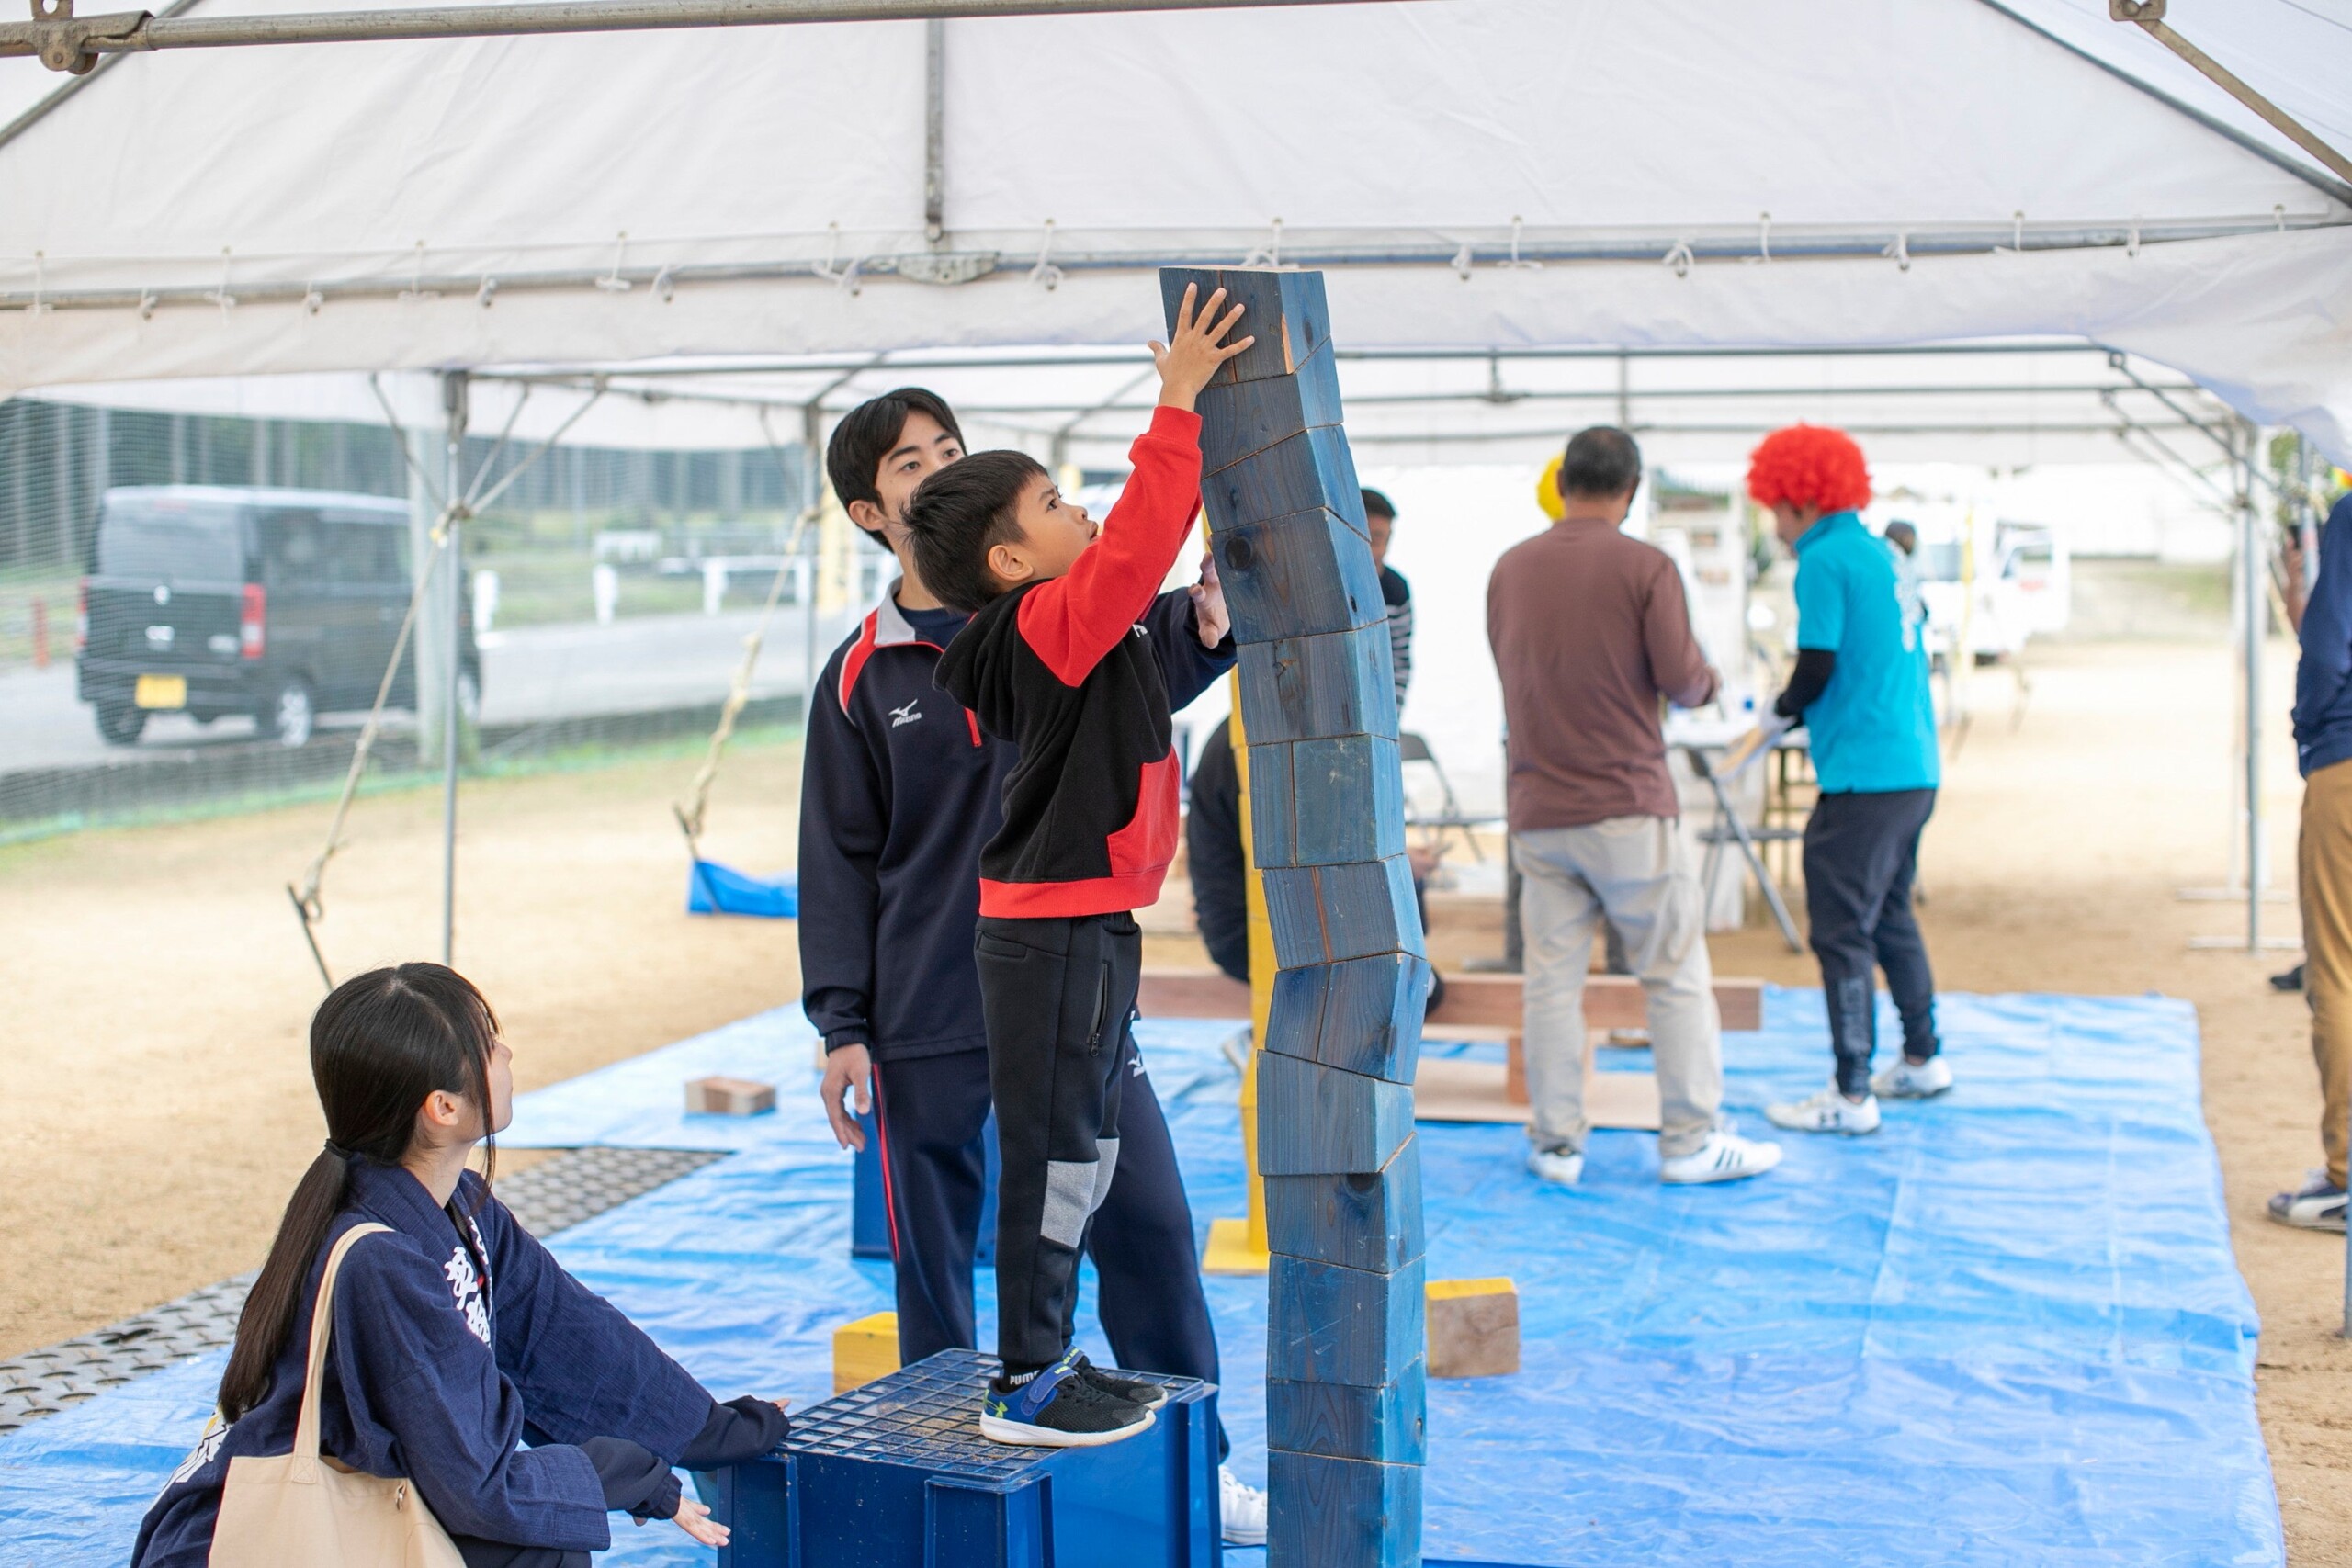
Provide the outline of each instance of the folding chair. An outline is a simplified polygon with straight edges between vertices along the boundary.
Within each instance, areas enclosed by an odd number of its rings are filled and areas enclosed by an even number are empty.
[[[1398,737],[1400,765],[1426,764],[1437,781],[1443,811],[1434,816],[1420,811],[1408,790],[1404,803],[1407,826],[1435,831],[1440,846],[1449,831],[1461,830],[1476,860],[1483,862],[1483,852],[1471,829],[1502,820],[1498,816],[1465,816],[1441,763],[1424,737],[1417,732],[1402,732]]]

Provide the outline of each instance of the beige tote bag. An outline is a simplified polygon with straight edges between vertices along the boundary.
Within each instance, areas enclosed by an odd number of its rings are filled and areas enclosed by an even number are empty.
[[[209,1561],[212,1568],[461,1568],[460,1554],[423,1499],[406,1478],[383,1478],[355,1472],[320,1454],[320,1393],[329,1341],[334,1288],[345,1256],[361,1237],[390,1227],[363,1223],[343,1235],[329,1256],[314,1306],[305,1386],[291,1452],[282,1457],[243,1456],[231,1461]]]

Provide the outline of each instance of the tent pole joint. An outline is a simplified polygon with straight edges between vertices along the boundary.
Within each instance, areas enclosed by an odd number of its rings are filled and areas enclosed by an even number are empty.
[[[74,76],[87,75],[100,62],[99,43],[115,52],[147,47],[141,39],[153,17],[150,12],[117,13],[84,18],[74,17],[74,0],[31,0],[31,21],[27,31],[33,51],[49,69]]]

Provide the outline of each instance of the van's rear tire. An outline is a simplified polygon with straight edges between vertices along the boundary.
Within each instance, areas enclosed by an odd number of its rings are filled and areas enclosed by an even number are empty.
[[[147,711],[129,704],[100,703],[95,705],[96,726],[103,739],[109,745],[129,746],[136,743],[141,735],[148,717]]]
[[[299,747],[308,743],[315,730],[316,712],[313,695],[308,683],[298,676],[288,676],[277,686],[256,722],[263,734],[287,747]]]

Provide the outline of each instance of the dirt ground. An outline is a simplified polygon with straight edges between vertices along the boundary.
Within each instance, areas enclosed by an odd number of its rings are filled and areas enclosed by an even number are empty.
[[[2177,889],[2221,884],[2229,871],[2233,677],[2219,645],[2064,645],[2037,655],[2020,723],[2005,671],[1977,676],[1972,726],[1926,840],[1924,919],[1942,985],[1951,989],[2172,993],[2197,1004],[2204,1028],[2206,1112],[2221,1152],[2238,1259],[2264,1315],[2259,1393],[2293,1562],[2352,1563],[2352,1484],[2343,1466],[2352,1414],[2352,1346],[2340,1338],[2345,1254],[2342,1239],[2287,1231],[2263,1217],[2263,1200],[2316,1159],[2316,1089],[2302,1003],[2263,986],[2292,954],[2190,951],[2191,935],[2243,933],[2244,907],[2180,900]],[[0,852],[0,1225],[14,1256],[0,1281],[0,1356],[57,1340],[253,1266],[321,1131],[303,1062],[303,1026],[320,991],[280,887],[316,849],[326,810],[308,806],[214,821],[82,834]],[[680,845],[665,807],[694,765],[676,756],[585,772],[470,784],[463,795],[458,960],[501,1008],[524,1089],[559,1079],[795,997],[797,976],[789,924],[687,919]],[[331,883],[324,941],[338,974],[435,948],[438,795],[421,792],[363,802]],[[779,745],[732,758],[713,816],[715,854],[760,869],[791,861],[797,757]],[[1761,928],[1716,939],[1716,970],[1808,984],[1811,964]],[[2279,719],[2267,751],[2274,877],[2290,887],[2297,783]],[[1442,964],[1499,949],[1493,908],[1440,898],[1430,937]],[[2281,647],[2270,665],[2266,710],[2283,716],[2292,669]],[[1196,942],[1163,934],[1148,942],[1154,962],[1202,962]],[[2292,905],[2274,904],[2266,918],[2291,936]]]

